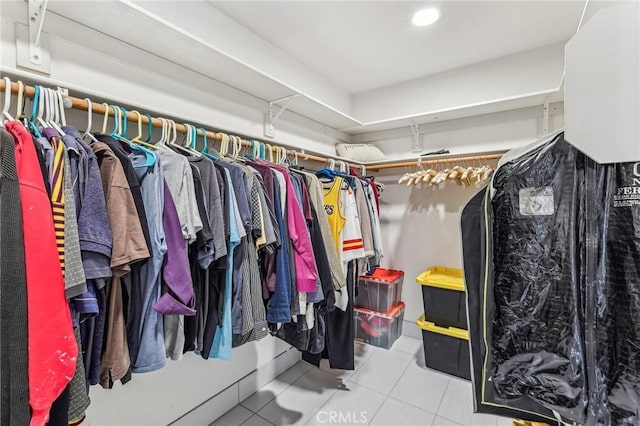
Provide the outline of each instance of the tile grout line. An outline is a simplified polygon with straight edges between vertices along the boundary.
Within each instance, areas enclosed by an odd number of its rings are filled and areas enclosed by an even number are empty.
[[[399,375],[394,384],[390,390],[388,395],[389,397],[398,384],[400,380],[411,365],[411,361],[412,362],[414,358],[412,356],[412,358],[400,375]]]
[[[442,405],[442,403],[446,394],[451,383],[451,378],[450,378],[444,391],[439,402],[436,412],[436,416],[437,414],[438,413]]]
[[[408,405],[414,408],[420,409],[421,410],[432,415],[437,416],[438,414],[425,409],[426,408],[420,407],[407,401],[402,400],[396,397],[389,395],[388,397],[398,402],[400,402]]]
[[[283,393],[301,380],[309,373],[313,370],[313,367],[306,371],[303,375],[293,382],[266,404],[259,409],[262,410],[267,405],[277,398],[277,396]],[[342,379],[332,375],[331,373],[324,371],[319,368],[316,368],[317,370],[334,378],[342,380]],[[339,389],[335,388],[329,397],[331,399]],[[260,414],[256,412],[255,414],[264,419]],[[304,423],[306,424],[311,418],[310,418]],[[266,419],[270,424],[274,424]],[[314,415],[320,408],[313,413]],[[328,400],[324,403],[328,402]],[[300,361],[303,362],[305,361]]]
[[[305,423],[305,424],[309,422],[313,416],[313,414],[317,413],[320,409],[326,405],[330,399],[331,399],[336,395],[339,390],[339,388],[335,388],[325,403],[323,403],[321,407],[316,410],[312,415]],[[325,371],[323,371],[319,368],[317,368],[318,370],[323,372],[323,373],[331,376],[338,380],[339,379],[343,386],[346,382],[341,378],[334,376],[330,373]],[[310,372],[311,370],[307,371]]]
[[[448,418],[441,416],[436,415],[432,424],[432,426],[439,426],[435,423],[437,419],[437,417],[441,417],[441,418],[446,420],[458,426],[465,426],[460,423],[454,421]]]
[[[280,394],[284,392],[295,383],[311,370],[307,370],[300,378],[289,384],[277,395],[274,395],[274,397],[263,405],[258,408],[257,411],[254,411],[250,408],[243,405],[244,400],[238,404],[242,406],[255,414],[256,414],[274,400]],[[258,392],[259,392],[270,383],[275,380],[281,375],[298,364],[297,363],[276,377],[266,384],[261,388],[245,399],[245,400],[249,398]],[[302,362],[304,361],[299,361]]]
[[[255,415],[262,419],[271,425],[275,426],[275,424],[270,421],[257,413]]]
[[[382,407],[389,397],[385,395],[385,399],[383,401],[379,406],[371,418],[367,423],[368,426],[378,414],[380,411]]]

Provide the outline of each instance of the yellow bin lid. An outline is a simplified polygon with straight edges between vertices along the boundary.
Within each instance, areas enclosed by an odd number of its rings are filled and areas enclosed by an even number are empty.
[[[437,266],[428,269],[418,276],[416,280],[418,284],[426,286],[441,288],[443,289],[457,291],[464,291],[464,287],[463,270],[438,266]]]
[[[417,321],[418,327],[423,330],[456,338],[465,340],[469,340],[468,331],[452,327],[445,328],[437,326],[435,323],[431,322],[425,320],[424,313]]]

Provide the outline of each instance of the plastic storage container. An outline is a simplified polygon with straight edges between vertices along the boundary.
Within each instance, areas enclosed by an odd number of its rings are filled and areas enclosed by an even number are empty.
[[[447,328],[439,327],[432,322],[425,321],[423,315],[417,322],[418,327],[422,330],[426,367],[469,380],[471,380],[470,365],[470,353],[468,337],[468,331],[451,327]]]
[[[429,269],[422,273],[416,280],[422,287],[424,309],[426,320],[432,322],[441,327],[453,327],[461,329],[468,329],[463,274],[462,270],[437,266]]]
[[[376,346],[389,349],[402,333],[402,326],[405,307],[404,303],[400,302],[397,306],[387,313],[381,313],[358,307],[354,308],[355,335],[355,339]]]
[[[370,275],[359,276],[358,293],[355,299],[355,306],[378,312],[388,312],[398,305],[401,300],[404,273],[403,271],[391,270],[380,268],[376,268],[374,272]]]

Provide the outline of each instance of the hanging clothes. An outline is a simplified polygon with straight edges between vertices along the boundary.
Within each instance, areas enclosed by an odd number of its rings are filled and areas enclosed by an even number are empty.
[[[71,317],[65,295],[64,284],[57,248],[49,199],[46,191],[33,140],[27,130],[18,122],[8,122],[5,127],[15,140],[16,165],[20,191],[24,240],[25,263],[27,282],[29,362],[29,400],[31,408],[31,425],[42,425],[47,421],[51,405],[64,389],[74,375],[78,353],[78,348],[74,337]]]
[[[20,424],[30,417],[29,400],[29,386],[28,363],[29,357],[27,283],[25,272],[25,256],[19,180],[16,167],[15,144],[14,137],[3,129],[0,129],[0,232],[0,316],[0,369],[4,372],[0,376],[0,424]]]
[[[161,146],[157,153],[162,162],[163,171],[171,197],[179,218],[185,246],[196,241],[198,231],[202,229],[203,224],[199,215],[191,166],[186,158],[165,146]],[[185,342],[184,333],[184,315],[164,315],[164,323],[165,343],[168,357],[174,360],[181,359]],[[193,293],[193,285],[190,292]],[[192,305],[195,306],[195,299]]]
[[[366,180],[356,181],[348,175],[336,177],[334,194],[338,225],[327,215],[327,203],[319,177],[288,165],[210,152],[197,153],[164,142],[151,149],[126,138],[126,126],[116,123],[112,134],[84,134],[69,126],[40,129],[36,123],[28,122],[34,138],[20,123],[8,123],[3,136],[0,196],[0,216],[2,263],[0,281],[10,278],[17,287],[0,292],[2,324],[21,323],[24,346],[2,344],[0,363],[11,373],[0,397],[3,421],[13,423],[30,416],[32,424],[81,422],[90,403],[88,392],[90,384],[111,389],[116,381],[127,383],[133,376],[163,368],[167,358],[179,360],[185,352],[193,351],[203,358],[231,359],[233,348],[272,334],[286,339],[315,360],[328,356],[333,367],[353,369],[353,289],[362,258],[374,259],[381,252],[376,244],[373,193]],[[7,209],[20,212],[24,239],[4,229],[15,221]],[[30,369],[8,368],[19,364],[4,353],[20,353]],[[10,250],[25,254],[23,267],[12,268],[16,259],[4,255]],[[28,371],[29,390],[15,386],[13,380]],[[19,193],[20,207],[11,198],[11,184]],[[16,174],[11,173],[10,157],[16,159]],[[65,357],[52,356],[61,350]]]
[[[148,225],[151,245],[151,258],[143,264],[137,263],[133,265],[131,274],[136,277],[133,281],[140,284],[132,286],[131,295],[129,320],[127,324],[127,332],[132,372],[139,373],[154,371],[163,367],[166,363],[163,322],[162,314],[153,308],[160,298],[161,292],[161,271],[165,255],[168,250],[163,220],[165,197],[164,177],[160,160],[151,166],[146,166],[146,155],[139,153],[134,153],[131,159],[140,183],[141,194]]]
[[[116,155],[106,143],[93,141],[91,146],[95,153],[99,164],[106,204],[113,240],[110,266],[114,277],[106,282],[106,313],[104,321],[104,331],[98,329],[94,334],[94,345],[101,345],[95,339],[102,339],[102,333],[106,334],[100,362],[100,384],[106,388],[111,388],[115,381],[123,379],[127,382],[130,363],[130,359],[126,334],[122,296],[122,277],[131,271],[131,264],[150,257],[136,205],[128,181],[121,163]]]
[[[224,169],[225,179],[227,186],[225,191],[227,198],[229,233],[228,253],[227,258],[228,262],[225,277],[224,298],[221,323],[217,328],[215,332],[209,357],[227,360],[231,358],[232,338],[232,305],[234,257],[239,254],[236,249],[240,243],[242,236],[241,232],[245,229],[240,224],[235,195],[231,181],[231,173],[226,169]]]

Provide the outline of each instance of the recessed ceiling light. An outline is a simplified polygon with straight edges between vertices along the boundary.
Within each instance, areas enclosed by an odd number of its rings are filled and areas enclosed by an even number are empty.
[[[441,14],[439,10],[435,8],[425,8],[427,9],[422,9],[418,11],[413,15],[412,20],[413,25],[418,26],[427,26],[432,24],[439,20]]]

